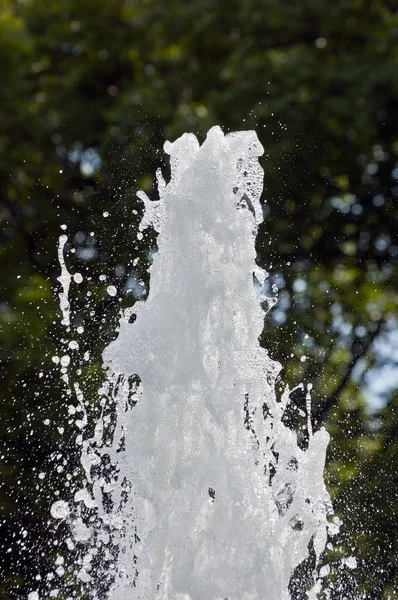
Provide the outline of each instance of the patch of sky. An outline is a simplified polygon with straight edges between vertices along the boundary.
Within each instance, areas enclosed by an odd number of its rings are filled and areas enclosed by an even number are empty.
[[[375,364],[364,376],[364,391],[370,412],[380,410],[387,403],[391,396],[398,389],[398,324],[396,320],[391,320],[387,325],[386,332],[377,337],[373,344],[373,349],[377,358]]]
[[[71,162],[75,163],[79,163],[80,170],[82,174],[87,177],[91,176],[100,169],[102,161],[97,149],[93,147],[91,147],[84,149],[81,143],[77,143],[74,147],[68,154],[68,158]]]

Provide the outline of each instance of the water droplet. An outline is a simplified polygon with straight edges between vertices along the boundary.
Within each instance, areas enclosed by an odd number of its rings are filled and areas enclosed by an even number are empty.
[[[115,297],[117,293],[117,291],[116,287],[111,285],[107,287],[107,292],[110,296]]]
[[[70,359],[69,355],[63,355],[61,358],[61,363],[62,367],[67,367],[70,363]]]
[[[53,503],[50,510],[52,516],[56,519],[64,519],[70,514],[70,510],[69,505],[68,503],[62,500],[60,500]]]

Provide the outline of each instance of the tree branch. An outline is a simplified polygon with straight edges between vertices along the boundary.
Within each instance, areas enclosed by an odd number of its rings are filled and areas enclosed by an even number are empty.
[[[360,349],[355,352],[354,347],[357,340],[355,340],[352,346],[352,358],[349,364],[347,365],[346,370],[334,391],[321,403],[313,410],[312,417],[314,427],[319,427],[319,425],[325,422],[330,412],[336,404],[338,399],[350,380],[354,369],[360,359],[366,355],[375,339],[379,334],[384,324],[384,318],[382,318],[377,322],[377,326],[375,329],[369,336],[366,342],[362,344]]]

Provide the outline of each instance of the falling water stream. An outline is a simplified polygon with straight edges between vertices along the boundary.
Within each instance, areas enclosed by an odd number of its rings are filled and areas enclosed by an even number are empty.
[[[138,302],[121,315],[117,338],[103,351],[104,383],[99,391],[102,414],[91,437],[79,436],[84,480],[72,503],[59,499],[51,508],[53,518],[67,523],[70,531],[64,549],[81,547],[75,574],[91,598],[115,600],[289,600],[288,585],[294,569],[308,557],[310,543],[317,562],[325,548],[329,530],[336,525],[323,475],[328,438],[326,430],[312,431],[310,415],[310,385],[299,385],[307,399],[307,426],[299,444],[298,433],[287,426],[283,418],[293,390],[277,391],[281,367],[257,341],[264,327],[264,282],[267,274],[256,264],[255,237],[263,216],[260,200],[264,175],[257,158],[264,152],[253,130],[224,135],[219,127],[212,128],[202,146],[192,133],[164,146],[171,159],[171,180],[166,184],[159,170],[157,174],[159,200],[153,201],[139,193],[146,206],[139,235],[150,226],[158,232],[158,251],[150,271],[150,292],[147,300]],[[65,328],[71,332],[69,296],[71,277],[64,260],[65,234],[60,239],[60,302]],[[88,420],[80,382],[68,380],[68,358],[63,366],[64,379],[75,395],[81,431]],[[307,598],[317,598],[322,586],[322,570],[315,566],[312,586]],[[93,563],[100,561],[100,578],[108,590],[105,597],[93,580]],[[114,418],[107,416],[111,406]]]

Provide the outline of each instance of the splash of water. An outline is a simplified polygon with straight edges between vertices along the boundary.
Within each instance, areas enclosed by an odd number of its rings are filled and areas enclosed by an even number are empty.
[[[152,226],[158,231],[158,252],[151,270],[151,287],[148,299],[126,310],[120,321],[118,336],[104,351],[103,358],[107,379],[100,391],[102,407],[113,406],[115,414],[111,425],[102,415],[91,439],[81,440],[85,485],[76,492],[74,509],[60,499],[52,506],[53,517],[70,521],[74,541],[84,545],[77,576],[90,587],[92,558],[101,555],[103,579],[109,583],[111,600],[141,599],[219,600],[289,599],[288,585],[293,571],[307,556],[311,540],[317,560],[325,548],[331,503],[322,478],[329,434],[323,429],[313,433],[311,426],[309,385],[307,389],[307,444],[299,444],[296,433],[285,425],[283,417],[293,391],[286,388],[279,398],[275,390],[281,368],[258,343],[265,316],[260,304],[265,298],[257,290],[262,287],[267,274],[256,265],[255,237],[262,218],[261,197],[263,173],[257,158],[264,152],[253,130],[225,135],[215,126],[201,147],[192,133],[164,146],[171,159],[171,179],[167,186],[158,170],[159,201],[151,201],[140,192],[146,210],[139,230]],[[61,301],[65,324],[69,326],[68,280],[63,255],[65,240],[62,235],[60,253],[64,280]],[[85,420],[84,399],[77,381],[73,386]],[[318,579],[308,596],[314,599],[321,588]],[[84,519],[84,508],[95,512],[97,519]],[[92,584],[90,593],[94,599],[99,593]]]

